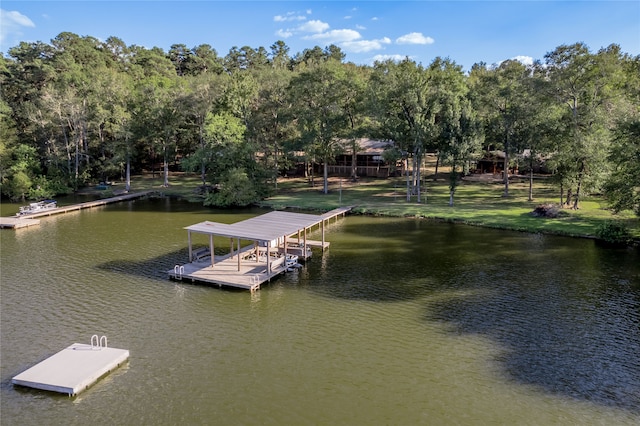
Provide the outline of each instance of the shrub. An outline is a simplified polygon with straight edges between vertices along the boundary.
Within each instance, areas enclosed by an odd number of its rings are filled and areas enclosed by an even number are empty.
[[[609,244],[624,245],[630,245],[633,239],[631,234],[628,229],[622,222],[609,220],[598,226],[595,233],[597,238]]]

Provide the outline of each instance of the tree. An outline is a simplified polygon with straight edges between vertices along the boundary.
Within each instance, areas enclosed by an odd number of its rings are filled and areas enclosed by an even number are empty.
[[[244,136],[246,128],[240,119],[228,112],[222,112],[217,114],[208,113],[205,121],[204,134],[205,145],[201,147],[188,159],[184,162],[184,166],[187,170],[192,169],[202,163],[206,164],[207,175],[216,190],[205,195],[204,204],[220,207],[239,206],[246,206],[259,200],[259,184],[249,174],[251,167],[251,152],[250,145],[245,141]]]
[[[341,149],[340,140],[344,137],[349,124],[345,112],[340,106],[344,97],[344,85],[345,73],[341,63],[334,61],[328,61],[302,72],[291,80],[290,90],[296,114],[296,121],[307,155],[321,159],[323,167],[323,193],[328,194],[328,163],[334,160],[335,156]]]
[[[528,106],[530,102],[528,87],[531,76],[531,70],[517,60],[507,60],[494,67],[489,69],[478,63],[472,68],[470,79],[473,88],[476,107],[484,120],[487,139],[497,145],[502,147],[504,151],[503,179],[504,185],[504,197],[509,197],[509,172],[512,156],[526,148],[527,139],[525,136],[530,113]]]
[[[289,55],[290,48],[286,44],[283,40],[277,40],[274,44],[270,46],[271,52],[271,63],[273,67],[279,69],[283,69],[287,68],[291,59]]]
[[[377,132],[384,139],[393,140],[398,147],[405,153],[405,158],[413,160],[412,174],[406,167],[407,201],[411,200],[412,195],[417,195],[417,201],[421,203],[421,165],[424,152],[435,144],[437,133],[435,122],[437,113],[440,107],[430,90],[429,79],[429,73],[420,65],[407,58],[398,64],[390,60],[376,63],[369,84],[370,91],[369,96],[373,113],[379,123]]]
[[[635,121],[621,123],[616,130],[614,141],[608,158],[615,167],[604,185],[606,197],[615,213],[628,209],[634,211],[636,215],[640,217],[640,120],[636,119]]]
[[[484,135],[481,124],[469,98],[469,88],[461,67],[447,59],[436,58],[430,67],[430,80],[433,94],[439,107],[436,113],[435,124],[438,132],[437,145],[438,153],[451,167],[449,189],[449,205],[453,206],[455,193],[459,183],[459,177],[469,170],[467,165],[473,156],[480,150]]]
[[[196,133],[194,138],[198,143],[198,147],[202,150],[206,149],[205,133],[206,121],[207,116],[217,108],[222,99],[224,88],[228,77],[225,73],[220,75],[214,74],[202,74],[195,76],[190,76],[186,78],[186,83],[187,90],[182,99],[183,108],[188,122]],[[201,176],[203,187],[206,188],[206,170],[207,164],[203,157],[201,165]]]
[[[293,138],[295,131],[295,124],[289,118],[292,108],[287,92],[292,76],[290,72],[283,68],[271,68],[263,70],[256,74],[258,92],[247,122],[247,138],[261,155],[255,159],[266,170],[273,181],[273,186],[277,189],[278,175],[281,168],[286,168],[288,164],[285,152],[285,143]]]
[[[609,114],[616,95],[616,87],[619,83],[620,59],[619,48],[614,45],[600,51],[595,55],[591,53],[586,45],[581,42],[571,45],[563,45],[545,55],[547,74],[550,84],[551,93],[556,103],[564,107],[564,113],[560,119],[562,130],[557,134],[558,154],[554,156],[555,167],[561,178],[561,184],[574,187],[572,208],[577,209],[583,191],[598,188],[606,171],[606,155],[609,138],[609,131],[613,124]],[[568,194],[567,203],[571,202]]]

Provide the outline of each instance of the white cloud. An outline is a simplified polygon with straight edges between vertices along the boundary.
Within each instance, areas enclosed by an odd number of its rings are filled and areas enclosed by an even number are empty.
[[[282,22],[299,21],[306,20],[306,16],[301,15],[296,12],[289,12],[285,15],[277,15],[273,18],[275,22]]]
[[[341,30],[332,30],[327,32],[323,32],[303,37],[303,39],[308,40],[321,40],[328,43],[342,43],[349,42],[360,39],[361,35],[357,31],[348,29],[343,29]]]
[[[330,28],[329,24],[323,22],[318,20],[314,20],[305,22],[294,28],[283,29],[279,29],[276,31],[276,35],[283,38],[288,38],[301,33],[322,33]]]
[[[330,28],[329,24],[318,20],[313,20],[304,23],[295,29],[296,32],[305,32],[320,33],[325,31]]]
[[[528,56],[519,55],[510,59],[518,61],[525,65],[533,65],[534,60],[532,57]]]
[[[361,25],[356,25],[356,27],[354,27],[358,30],[366,30],[366,27]]]
[[[413,32],[402,36],[396,39],[396,44],[434,44],[434,39],[430,37],[426,37],[421,33],[417,32]]]
[[[289,37],[293,36],[293,34],[292,32],[281,29],[280,29],[276,31],[276,35],[282,38],[289,38]]]
[[[408,57],[405,55],[394,54],[392,55],[375,55],[373,58],[373,62],[377,61],[382,62],[387,60],[391,60],[397,62],[399,62],[403,60]]]
[[[22,36],[22,28],[27,27],[35,27],[35,25],[31,19],[17,11],[7,11],[3,9],[0,9],[0,43],[4,43],[9,36]]]
[[[341,47],[346,51],[355,53],[359,53],[382,49],[384,44],[390,44],[391,40],[386,37],[376,40],[362,40],[342,42]]]
[[[370,20],[375,21],[379,20],[379,18],[378,17],[374,17]]]

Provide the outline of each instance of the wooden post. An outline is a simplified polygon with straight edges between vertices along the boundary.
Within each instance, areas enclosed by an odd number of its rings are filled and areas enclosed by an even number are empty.
[[[237,249],[238,263],[238,271],[242,270],[241,269],[241,259],[240,244],[240,240],[238,237],[237,242]]]
[[[189,257],[188,261],[189,263],[192,262],[192,255],[193,255],[192,251],[192,247],[191,232],[192,231],[188,230],[188,257]]]
[[[214,242],[213,235],[211,234],[209,235],[210,241],[210,249],[211,265],[213,269],[215,261],[214,256]]]
[[[324,253],[324,248],[325,230],[325,221],[323,218],[322,223],[322,250]]]
[[[269,275],[271,273],[271,269],[270,252],[270,242],[267,242],[266,254],[267,256],[267,271]]]
[[[287,251],[287,237],[285,234],[284,239],[284,253],[286,259]]]
[[[306,250],[307,248],[307,228],[304,228],[303,245],[303,250],[302,248],[303,255],[303,259],[306,260],[307,258]]]

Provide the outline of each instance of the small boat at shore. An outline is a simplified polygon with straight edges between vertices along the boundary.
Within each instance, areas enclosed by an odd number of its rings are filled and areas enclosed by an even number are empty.
[[[54,200],[46,200],[38,202],[30,203],[29,205],[20,207],[18,212],[16,216],[30,215],[31,214],[38,213],[43,211],[50,210],[57,208],[57,202]]]

